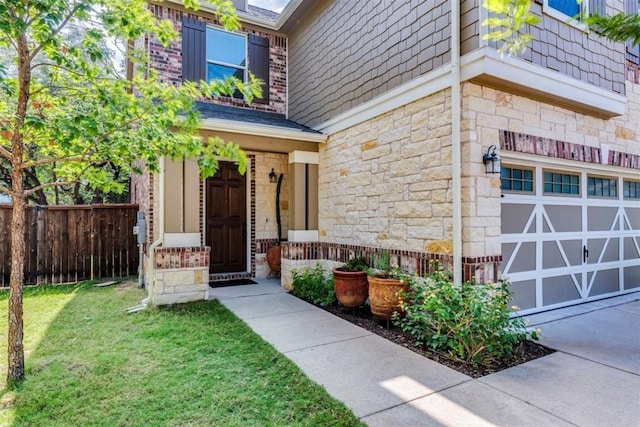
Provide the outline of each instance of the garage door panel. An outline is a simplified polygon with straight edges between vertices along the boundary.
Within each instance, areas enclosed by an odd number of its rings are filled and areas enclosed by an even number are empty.
[[[587,209],[587,231],[602,231],[619,230],[619,222],[616,221],[618,212],[618,207],[611,207],[589,206]]]
[[[582,208],[579,206],[549,205],[544,205],[544,210],[549,223],[548,224],[549,231],[545,232],[578,232],[582,230]]]
[[[580,274],[575,275],[566,275],[542,279],[542,285],[543,305],[547,306],[550,305],[579,300],[581,296],[574,281],[579,279]]]
[[[640,230],[640,208],[634,208],[626,207],[624,210],[627,221],[625,221],[625,229]],[[627,228],[630,226],[632,228]]]
[[[625,267],[623,272],[624,282],[624,286],[625,290],[640,288],[640,265],[637,266]]]
[[[525,242],[520,244],[519,248],[516,248],[515,253],[513,253],[508,262],[510,265],[509,272],[514,273],[529,271],[536,271],[536,247],[534,242]]]
[[[526,280],[517,282],[510,283],[510,288],[513,293],[513,298],[511,301],[511,305],[515,305],[521,310],[525,310],[535,308],[536,304],[536,280]]]
[[[640,258],[640,253],[638,249],[640,248],[640,239],[632,237],[625,237],[624,240],[624,260],[629,260],[636,259]]]
[[[567,265],[563,258],[557,241],[547,241],[543,243],[543,267],[544,269],[564,267]]]
[[[600,262],[612,262],[620,260],[619,245],[619,238],[610,238],[603,255]]]
[[[588,280],[590,284],[589,298],[590,297],[607,294],[619,291],[619,270],[617,267],[616,269],[602,270],[595,272],[590,272],[588,275]]]
[[[534,169],[534,192],[518,192],[513,187],[505,186],[509,193],[502,199],[503,275],[512,280],[513,301],[525,314],[578,303],[640,289],[640,202],[620,190],[620,185],[624,179],[616,178],[614,172],[600,180],[607,182],[608,188],[607,192],[592,188],[594,181],[597,188],[598,182],[588,169],[581,172],[570,171],[565,175],[577,178],[575,186],[577,191],[566,192],[562,189],[546,188],[546,175],[551,172],[542,167],[523,167]]]
[[[501,214],[502,234],[519,234],[524,232],[533,211],[535,205],[521,204],[506,204],[502,206]]]
[[[568,261],[570,266],[582,265],[582,254],[583,256],[582,240],[563,240],[559,242],[563,249]]]

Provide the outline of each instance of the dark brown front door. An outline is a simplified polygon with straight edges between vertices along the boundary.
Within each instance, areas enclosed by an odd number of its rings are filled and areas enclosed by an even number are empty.
[[[245,176],[240,174],[236,165],[228,162],[220,162],[218,171],[213,177],[206,179],[206,244],[211,248],[210,273],[218,273],[241,272],[247,271],[246,213],[246,181]]]

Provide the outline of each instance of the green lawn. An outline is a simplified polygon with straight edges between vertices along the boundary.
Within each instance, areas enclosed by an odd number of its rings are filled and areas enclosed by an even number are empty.
[[[136,304],[144,294],[133,285],[103,288],[83,284],[75,286],[30,288],[25,291],[25,312],[26,380],[16,389],[2,392],[0,396],[0,425],[67,426],[103,425],[108,426],[241,426],[296,425],[343,426],[361,425],[351,411],[328,395],[324,389],[313,383],[292,363],[277,352],[216,301],[179,305],[172,308],[150,309],[134,314],[126,314],[125,309]],[[7,292],[0,293],[0,382],[6,378]]]

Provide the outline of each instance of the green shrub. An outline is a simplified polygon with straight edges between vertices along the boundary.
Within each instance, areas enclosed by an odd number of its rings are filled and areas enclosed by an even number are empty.
[[[292,271],[293,280],[292,287],[293,285],[292,293],[296,296],[310,300],[315,304],[325,305],[329,305],[333,303],[335,299],[335,294],[333,281],[333,277],[325,277],[324,271],[319,262],[313,269],[307,268],[301,273],[296,270]]]
[[[341,268],[340,266],[341,271],[349,272],[368,271],[369,267],[367,261],[364,257],[360,256],[361,257],[355,257],[351,259],[345,264]]]
[[[494,360],[512,354],[517,345],[528,338],[537,339],[537,331],[528,333],[523,318],[511,318],[509,304],[511,296],[506,280],[496,284],[467,282],[459,286],[454,285],[447,273],[438,272],[427,278],[409,276],[410,289],[403,299],[403,307],[407,316],[394,320],[403,330],[411,333],[417,340],[417,345],[424,345],[447,352],[452,357],[475,364],[487,364]]]

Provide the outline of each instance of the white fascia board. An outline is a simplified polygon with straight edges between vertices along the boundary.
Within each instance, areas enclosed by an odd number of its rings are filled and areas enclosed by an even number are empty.
[[[273,21],[262,19],[242,11],[237,11],[238,18],[243,22],[259,26],[265,28],[273,30],[278,31],[280,27]],[[202,1],[198,10],[210,13],[216,13],[217,8],[206,1]],[[167,2],[177,4],[184,6],[184,2],[181,0],[166,0]]]
[[[323,143],[327,141],[327,136],[322,134],[317,134],[291,129],[278,127],[230,120],[216,119],[206,119],[202,121],[201,129],[208,130],[259,136],[301,141]]]
[[[280,31],[282,27],[302,3],[304,0],[291,0],[288,4],[274,21],[263,19],[242,11],[237,11],[238,17],[242,22],[259,26],[268,29],[276,31]],[[216,13],[216,7],[205,1],[202,1],[200,5],[200,10],[211,13]],[[183,5],[185,4],[182,0],[165,0],[171,3]]]
[[[592,106],[599,110],[608,112],[613,116],[624,115],[627,101],[625,96],[619,95],[557,72],[516,58],[500,55],[495,48],[485,47],[472,52],[463,56],[461,62],[461,75],[463,81],[467,81],[479,76],[486,75],[537,91],[558,98],[563,98],[572,103],[577,103],[587,106]]]
[[[328,135],[341,131],[408,104],[438,92],[447,88],[451,87],[451,75],[450,66],[446,65],[406,83],[358,106],[336,116],[327,121],[312,127],[316,130]]]

